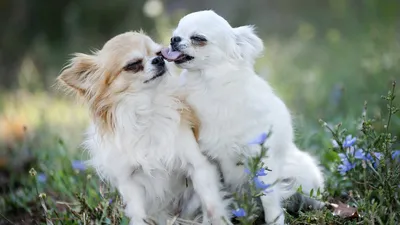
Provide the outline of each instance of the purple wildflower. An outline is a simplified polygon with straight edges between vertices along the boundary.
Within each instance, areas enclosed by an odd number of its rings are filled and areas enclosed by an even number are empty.
[[[373,153],[378,160],[380,160],[382,156],[382,153],[378,152],[375,152]]]
[[[237,217],[245,217],[246,215],[246,213],[244,209],[243,208],[239,208],[235,210],[232,210],[232,214]]]
[[[350,163],[350,161],[349,161],[347,156],[345,154],[341,153],[338,154],[341,159],[342,165],[341,163],[338,167],[338,171],[339,171],[341,175],[345,175],[348,171],[354,168],[355,168],[356,164],[354,163]]]
[[[338,167],[338,171],[339,171],[341,175],[345,175],[348,171],[356,167],[356,163],[351,163],[349,160],[349,158],[353,157],[356,159],[365,159],[365,154],[363,150],[361,149],[357,149],[357,151],[354,147],[350,147],[347,151],[347,153],[346,154],[342,153],[339,153],[338,156],[340,157],[342,164],[341,163]]]
[[[363,159],[365,158],[365,154],[363,150],[361,149],[357,149],[356,151],[354,147],[350,147],[349,152],[348,150],[348,155],[350,155],[357,159]]]
[[[260,145],[264,143],[268,136],[268,134],[267,133],[263,133],[261,134],[255,139],[249,142],[248,144],[252,145],[257,144],[259,144]]]
[[[347,148],[353,146],[356,142],[357,138],[355,136],[353,139],[352,135],[348,135],[345,139],[343,143],[343,148]]]
[[[256,170],[255,177],[263,176],[266,176],[267,174],[266,169],[264,168],[259,169],[257,172]],[[251,175],[252,175],[251,171],[247,168],[245,168],[244,171],[246,174]]]
[[[112,198],[108,200],[110,201],[108,202],[110,206],[112,204],[113,200]]]
[[[379,160],[381,159],[382,155],[382,153],[377,152],[373,152],[372,155],[369,153],[364,157],[364,160],[369,161],[372,163],[373,163],[374,168],[377,168],[379,165]]]
[[[41,183],[42,183],[46,182],[47,178],[47,176],[43,173],[39,173],[37,177],[37,180]]]
[[[72,168],[75,170],[82,171],[86,170],[86,165],[81,161],[77,160],[73,160],[72,163]]]
[[[348,171],[354,168],[355,168],[355,163],[350,163],[347,159],[343,161],[342,160],[342,164],[338,166],[338,171],[339,171],[341,175],[345,175]]]
[[[398,159],[400,162],[400,150],[396,150],[392,152],[392,159],[395,160],[393,159]]]
[[[262,176],[266,176],[267,174],[266,170],[264,169],[266,168],[262,168],[256,172],[256,175],[257,177]]]
[[[257,177],[255,177],[254,180],[255,186],[257,189],[261,189],[264,190],[270,187],[271,186],[270,184],[266,184]]]
[[[344,160],[347,160],[347,158],[346,154],[342,153],[339,153],[338,155],[343,163]]]

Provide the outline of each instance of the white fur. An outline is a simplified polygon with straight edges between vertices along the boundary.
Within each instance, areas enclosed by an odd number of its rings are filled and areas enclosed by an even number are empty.
[[[90,150],[92,156],[91,163],[105,177],[111,180],[118,188],[124,200],[127,204],[126,213],[132,219],[131,224],[137,225],[145,224],[143,220],[149,218],[155,218],[158,223],[164,224],[168,215],[174,213],[172,203],[182,195],[186,189],[186,176],[190,177],[195,190],[201,197],[207,211],[212,213],[215,218],[219,218],[225,214],[219,193],[218,180],[216,169],[199,150],[191,129],[187,124],[180,124],[180,117],[178,109],[182,107],[179,102],[168,92],[171,87],[162,84],[157,88],[135,94],[126,93],[122,100],[115,109],[116,133],[103,135],[97,131],[95,124],[91,126],[87,135],[86,147]]]
[[[178,201],[187,189],[194,190],[200,197],[204,211],[213,224],[222,224],[221,217],[228,218],[219,191],[219,177],[216,169],[200,151],[192,131],[188,123],[182,123],[179,110],[184,107],[176,97],[177,91],[178,78],[174,78],[164,75],[152,84],[136,83],[135,91],[128,89],[120,94],[118,102],[113,111],[115,126],[114,132],[102,132],[95,122],[88,129],[85,145],[91,155],[90,164],[94,166],[100,175],[117,187],[126,205],[125,213],[131,220],[130,224],[139,225],[146,225],[144,220],[153,219],[158,224],[165,224],[170,216],[176,214],[175,210],[178,206]],[[190,178],[193,187],[186,187],[186,177]],[[143,85],[139,89],[137,85]],[[204,223],[210,222],[204,219]]]
[[[297,185],[289,187],[282,182],[272,188],[273,192],[261,197],[267,224],[274,221],[278,224],[284,224],[284,215],[280,204],[282,200],[294,194],[298,186],[302,185],[303,191],[307,193],[313,189],[323,189],[324,185],[323,177],[315,161],[308,153],[301,151],[295,146],[291,116],[283,101],[276,95],[268,83],[256,74],[253,67],[255,59],[263,52],[263,43],[254,32],[253,28],[248,26],[232,28],[226,20],[211,11],[202,11],[189,14],[182,18],[172,36],[179,36],[182,40],[179,46],[181,52],[194,57],[194,59],[179,65],[183,70],[182,74],[186,79],[186,87],[189,94],[187,101],[196,110],[201,122],[200,138],[199,143],[201,150],[219,161],[226,184],[233,192],[247,181],[243,166],[237,166],[241,154],[248,156],[259,150],[257,146],[249,146],[247,143],[264,132],[273,132],[264,145],[269,148],[267,157],[263,159],[265,163],[272,171],[266,176],[260,177],[264,182],[270,184],[279,179],[293,178]],[[190,38],[193,34],[203,35],[207,40],[207,44],[203,46],[192,45]]]

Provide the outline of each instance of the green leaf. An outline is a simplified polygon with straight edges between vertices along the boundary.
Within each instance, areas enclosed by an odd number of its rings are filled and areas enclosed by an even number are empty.
[[[301,184],[297,190],[297,192],[302,194],[303,193]]]

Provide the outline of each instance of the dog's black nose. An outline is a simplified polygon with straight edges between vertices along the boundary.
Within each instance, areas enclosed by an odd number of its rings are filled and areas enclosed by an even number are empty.
[[[178,36],[175,36],[171,38],[171,45],[176,44],[180,42],[181,42],[182,39]]]
[[[154,58],[151,63],[154,65],[161,66],[165,65],[165,64],[164,60],[162,56],[158,56]]]

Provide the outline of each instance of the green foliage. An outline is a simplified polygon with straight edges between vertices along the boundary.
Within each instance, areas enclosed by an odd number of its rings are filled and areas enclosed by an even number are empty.
[[[296,215],[287,214],[286,217],[290,224],[369,224],[373,223],[382,224],[397,224],[399,220],[399,211],[400,205],[398,199],[399,192],[400,168],[399,158],[394,158],[393,153],[399,148],[399,143],[392,131],[398,131],[398,127],[394,126],[398,113],[395,95],[395,82],[393,87],[383,100],[387,102],[385,109],[387,117],[369,118],[366,105],[359,120],[348,118],[334,127],[323,122],[324,126],[331,134],[338,145],[333,149],[331,138],[319,130],[314,130],[311,125],[308,130],[303,130],[300,140],[301,145],[308,148],[314,145],[325,146],[327,150],[321,152],[323,161],[326,167],[327,189],[325,193],[321,193],[326,201],[336,199],[358,208],[360,218],[352,219],[333,216],[331,210],[327,209],[308,212],[300,212]],[[92,223],[113,224],[127,224],[127,219],[123,216],[121,200],[116,192],[98,179],[94,172],[90,168],[86,169],[73,168],[73,162],[78,159],[82,159],[82,155],[70,150],[73,148],[61,139],[55,137],[54,130],[45,127],[37,130],[41,134],[33,139],[29,139],[18,148],[19,153],[25,148],[33,149],[32,153],[35,159],[29,164],[34,167],[26,167],[20,172],[13,170],[5,177],[10,180],[0,194],[0,215],[4,220],[19,221],[24,218],[34,223],[72,224],[88,224]],[[243,208],[247,215],[236,219],[239,224],[249,224],[258,223],[261,210],[255,199],[261,194],[268,194],[268,189],[261,191],[257,189],[254,180],[262,167],[267,169],[268,165],[263,165],[259,156],[244,163],[249,171],[249,182],[250,192],[240,192],[235,195],[237,202],[235,209]],[[343,174],[338,171],[339,166],[344,164],[344,158],[352,167]],[[348,154],[352,148],[354,153],[361,148],[364,159],[354,154]],[[348,134],[353,134],[356,139],[354,143],[348,138]],[[266,149],[262,149],[261,156],[265,153]],[[340,117],[332,120],[339,121]]]
[[[63,140],[54,138],[52,140],[51,149],[43,149],[33,152],[36,158],[34,166],[27,171],[20,174],[15,171],[9,174],[5,173],[0,174],[2,179],[9,179],[8,188],[4,190],[0,194],[0,217],[13,223],[19,222],[23,219],[30,224],[43,224],[41,223],[53,224],[128,224],[122,213],[122,202],[116,191],[111,188],[106,184],[99,180],[92,169],[88,168],[73,154],[67,148]],[[28,141],[24,146],[35,146],[34,143]],[[39,143],[39,146],[46,146],[48,142],[44,143]]]
[[[356,137],[349,138],[347,129],[342,128],[341,123],[332,128],[323,121],[323,125],[331,132],[334,142],[334,150],[337,152],[340,159],[333,162],[334,166],[333,175],[330,179],[331,195],[344,193],[349,204],[357,207],[361,214],[365,223],[370,224],[398,224],[400,221],[400,202],[398,199],[400,192],[400,157],[396,156],[399,150],[395,148],[398,144],[397,139],[391,132],[392,119],[400,109],[394,105],[395,95],[395,82],[393,82],[392,88],[387,95],[382,97],[387,103],[387,119],[380,121],[375,120],[368,117],[366,103],[364,110],[357,126],[354,130],[357,130]]]
[[[255,183],[255,179],[259,179],[260,172],[262,176],[266,176],[268,170],[264,164],[261,159],[266,156],[267,149],[263,147],[261,142],[260,146],[261,148],[260,154],[247,160],[245,164],[245,170],[248,175],[248,186],[237,192],[233,194],[234,199],[235,201],[233,207],[236,214],[236,219],[240,224],[245,225],[249,225],[254,224],[258,217],[262,213],[262,209],[258,203],[257,198],[263,195],[267,194],[269,187],[261,189],[257,187]],[[272,185],[265,185],[272,187]]]

